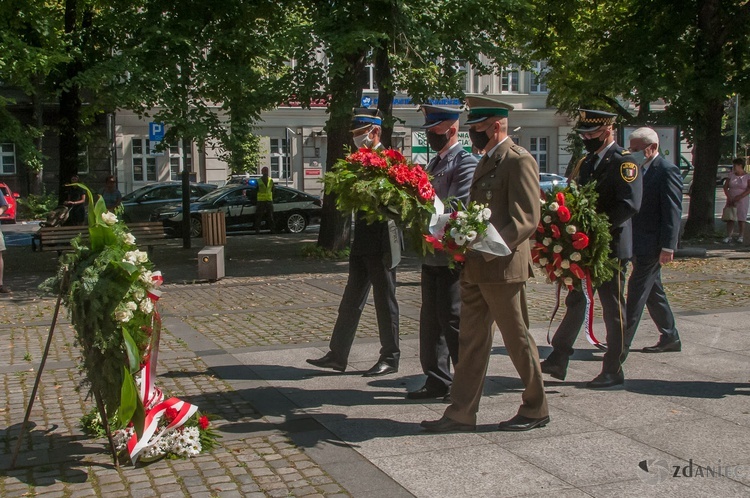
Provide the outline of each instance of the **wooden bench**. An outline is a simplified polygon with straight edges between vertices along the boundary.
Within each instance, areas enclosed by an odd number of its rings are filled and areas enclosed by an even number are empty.
[[[80,234],[85,242],[88,238],[88,228],[85,224],[80,226],[41,227],[32,240],[32,250],[55,251],[59,253],[72,250],[71,240]],[[136,240],[136,245],[141,248],[146,247],[150,257],[154,246],[170,244],[164,229],[162,222],[138,222],[126,224],[128,228]]]

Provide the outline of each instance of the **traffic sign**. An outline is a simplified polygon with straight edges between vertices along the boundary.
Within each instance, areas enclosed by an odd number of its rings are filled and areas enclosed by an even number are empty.
[[[149,141],[160,141],[164,139],[165,131],[165,127],[164,123],[153,122],[149,122]]]

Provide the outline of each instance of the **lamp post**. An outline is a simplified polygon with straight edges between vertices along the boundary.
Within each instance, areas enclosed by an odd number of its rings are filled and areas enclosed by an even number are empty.
[[[734,130],[733,153],[732,159],[737,157],[738,133],[738,123],[739,105],[739,101],[740,95],[736,93],[735,98],[735,103]]]

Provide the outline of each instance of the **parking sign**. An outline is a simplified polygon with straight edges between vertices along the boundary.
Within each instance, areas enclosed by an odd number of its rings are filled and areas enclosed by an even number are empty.
[[[163,140],[165,133],[165,128],[164,123],[153,122],[149,122],[149,140],[153,142],[155,141],[159,141]]]

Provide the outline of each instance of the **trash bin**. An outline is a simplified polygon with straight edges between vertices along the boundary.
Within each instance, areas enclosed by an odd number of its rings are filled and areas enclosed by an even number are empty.
[[[223,211],[216,211],[202,213],[202,232],[205,245],[210,246],[217,246],[226,245],[226,228],[225,215]]]

